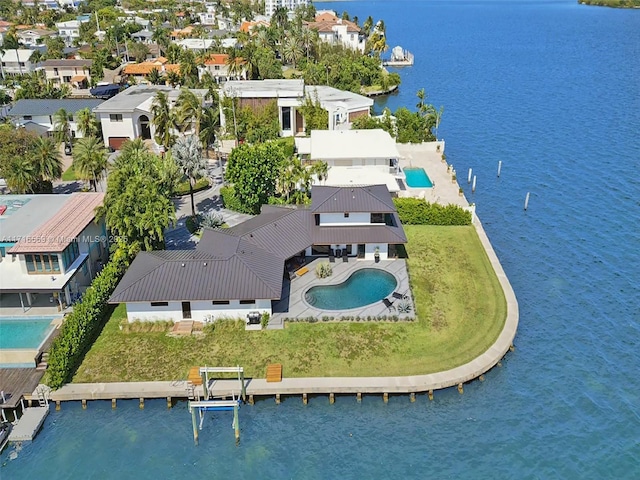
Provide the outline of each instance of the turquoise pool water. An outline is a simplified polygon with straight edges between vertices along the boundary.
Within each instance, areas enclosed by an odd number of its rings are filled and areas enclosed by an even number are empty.
[[[35,317],[31,318],[9,317],[0,317],[0,349],[12,349],[37,348],[46,337],[48,333],[51,329],[50,325],[54,317]]]
[[[405,168],[404,171],[406,178],[406,182],[409,187],[416,188],[429,188],[433,186],[433,185],[425,170],[422,168]]]
[[[320,286],[314,286],[305,293],[305,300],[312,306],[321,310],[343,310],[361,307],[380,301],[392,293],[397,284],[395,277],[387,272],[378,269],[368,268],[356,271],[344,282],[336,285]]]

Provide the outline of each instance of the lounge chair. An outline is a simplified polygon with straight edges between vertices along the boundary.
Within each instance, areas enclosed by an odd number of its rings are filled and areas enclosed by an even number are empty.
[[[384,305],[388,308],[389,311],[394,311],[395,309],[395,307],[393,305],[394,302],[391,301],[386,298],[385,297],[382,301]]]
[[[343,262],[348,262],[348,255],[346,247],[342,252],[342,258]]]
[[[330,248],[329,251],[329,261],[330,263],[334,263],[335,261],[335,257],[334,250]]]
[[[403,300],[407,299],[407,295],[399,293],[400,292],[394,292],[393,291],[392,296],[397,299]]]

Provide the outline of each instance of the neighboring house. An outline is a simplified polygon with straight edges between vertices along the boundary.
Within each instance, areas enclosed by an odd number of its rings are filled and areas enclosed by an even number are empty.
[[[269,22],[265,20],[258,20],[254,21],[243,21],[239,27],[239,31],[246,33],[250,33],[258,27],[262,27],[266,28],[270,26]]]
[[[57,32],[49,30],[35,28],[33,29],[28,29],[22,30],[17,32],[17,37],[19,41],[25,46],[30,47],[44,44],[46,38],[52,36]]]
[[[310,2],[307,0],[265,0],[264,4],[265,6],[265,15],[269,16],[273,15],[273,14],[278,7],[282,7],[288,10],[294,10],[300,6],[305,6]]]
[[[107,259],[109,248],[104,220],[96,220],[95,209],[103,203],[104,193],[75,193],[68,195],[61,194],[49,195],[0,195],[0,204],[6,208],[0,219],[0,277],[8,281],[0,282],[0,290],[3,300],[9,300],[7,296],[16,296],[12,302],[22,306],[24,310],[33,306],[47,306],[57,303],[62,310],[81,295]],[[46,299],[38,301],[35,295],[44,295]]]
[[[78,7],[84,0],[21,0],[20,4],[24,7],[36,7],[40,9],[45,8],[51,10],[57,10],[72,9],[76,10]]]
[[[222,318],[245,318],[250,314],[272,313],[272,303],[287,296],[288,284],[284,274],[289,271],[288,260],[303,256],[316,256],[327,257],[333,248],[346,249],[348,256],[373,260],[377,251],[381,260],[396,258],[398,245],[406,244],[407,240],[390,194],[384,185],[342,187],[312,186],[312,204],[306,207],[264,205],[261,214],[234,227],[226,229],[205,230],[195,250],[156,251],[139,253],[109,299],[109,303],[126,303],[128,321],[189,320],[207,322]]]
[[[200,24],[207,26],[211,26],[218,27],[218,21],[216,17],[216,5],[213,3],[206,3],[205,5],[206,11],[198,13]]]
[[[148,30],[144,29],[132,34],[131,35],[131,39],[134,41],[142,43],[148,45],[154,43],[152,39],[154,33]]]
[[[330,44],[340,44],[353,50],[364,52],[366,44],[366,38],[362,35],[359,27],[353,22],[339,18],[331,12],[324,12],[315,16],[315,21],[306,23],[308,29],[317,31],[321,41]]]
[[[395,140],[386,131],[379,129],[369,130],[313,130],[309,137],[295,139],[296,149],[299,156],[308,163],[313,163],[317,161],[323,161],[329,166],[327,179],[322,184],[340,186],[366,184],[384,184],[390,192],[395,193],[402,189],[397,181],[400,177],[398,169],[398,160],[400,155],[397,149]]]
[[[42,62],[39,67],[44,70],[46,79],[51,81],[57,85],[67,85],[71,88],[78,89],[87,89],[91,82],[90,68],[92,64],[92,60],[72,59],[54,59]]]
[[[175,44],[185,49],[190,50],[196,53],[204,51],[211,48],[216,44],[216,40],[209,38],[185,38],[180,40],[174,41]]]
[[[24,127],[42,134],[49,134],[54,131],[55,127],[54,122],[54,115],[61,109],[66,110],[69,115],[69,125],[72,137],[82,137],[82,133],[78,131],[75,115],[81,110],[87,108],[91,110],[104,102],[100,99],[21,99],[16,102],[7,115],[14,125]]]
[[[13,49],[9,50],[5,50],[3,54],[0,50],[0,73],[4,79],[9,76],[21,75],[33,72],[35,69],[35,65],[31,63],[30,59],[34,52],[34,50],[26,49]]]
[[[133,140],[137,138],[152,139],[155,134],[155,128],[153,122],[152,105],[157,92],[162,91],[168,95],[170,104],[174,104],[181,90],[167,86],[151,85],[137,85],[128,88],[101,104],[93,110],[101,124],[104,141],[104,144],[118,151],[125,140]],[[208,92],[207,90],[191,90],[203,99]]]
[[[329,114],[327,129],[331,130],[342,129],[349,129],[352,121],[360,116],[369,115],[373,100],[364,96],[326,86],[305,86],[303,80],[251,80],[247,81],[227,81],[220,90],[220,98],[229,97],[237,98],[239,107],[249,106],[254,109],[263,107],[273,100],[277,102],[279,119],[281,130],[281,136],[303,135],[305,131],[304,120],[299,108],[308,96],[314,101],[318,100],[320,104]],[[221,127],[226,126],[225,116],[221,113]]]
[[[76,20],[70,20],[72,21],[59,22],[55,24],[55,25],[58,30],[58,36],[64,40],[67,46],[71,46],[75,40],[80,39],[80,27],[83,22]]]
[[[191,26],[184,27],[186,28],[172,30],[169,35],[170,39],[173,41],[179,40],[188,37],[190,37],[193,31],[193,27]]]
[[[155,68],[160,75],[163,76],[170,71],[175,71],[179,72],[180,68],[178,64],[171,64],[167,63],[167,60],[162,57],[158,59],[134,64],[127,64],[122,70],[121,75],[125,78],[132,79],[137,83],[148,83],[149,76]]]
[[[247,78],[247,71],[244,60],[238,59],[236,60],[240,67],[240,72],[231,76],[229,75],[228,54],[210,54],[203,59],[202,66],[199,67],[199,76],[201,80],[205,72],[208,72],[218,83],[225,82],[229,80],[238,80]]]

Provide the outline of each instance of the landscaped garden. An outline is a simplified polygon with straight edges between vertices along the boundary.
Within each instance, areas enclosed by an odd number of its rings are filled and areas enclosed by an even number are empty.
[[[379,376],[424,374],[449,369],[468,362],[488,349],[498,336],[505,322],[506,304],[499,282],[472,226],[404,226],[409,242],[407,246],[409,275],[418,318],[415,322],[388,322],[354,323],[327,322],[287,324],[285,330],[245,331],[243,322],[222,321],[205,328],[204,334],[185,337],[167,336],[168,324],[127,324],[124,305],[118,306],[75,375],[73,382],[89,382],[171,380],[186,378],[189,367],[199,365],[242,365],[249,376],[263,377],[268,363],[282,363],[284,376]]]

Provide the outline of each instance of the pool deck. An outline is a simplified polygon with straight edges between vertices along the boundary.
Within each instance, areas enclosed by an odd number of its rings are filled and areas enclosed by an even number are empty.
[[[349,257],[349,261],[345,262],[340,258],[336,258],[334,263],[330,263],[333,270],[332,276],[320,280],[315,274],[316,264],[323,262],[328,262],[328,257],[314,257],[312,261],[304,265],[310,270],[301,277],[295,277],[290,281],[286,280],[282,290],[284,294],[280,301],[274,302],[272,315],[268,328],[281,328],[285,318],[304,318],[312,316],[320,319],[325,316],[332,316],[338,318],[343,316],[364,317],[374,317],[396,315],[401,318],[414,318],[414,311],[405,259],[382,260],[378,263],[372,260],[360,260],[355,257]],[[328,311],[315,308],[308,304],[304,299],[304,293],[313,286],[324,285],[335,285],[343,282],[355,272],[365,268],[376,268],[394,275],[398,283],[394,291],[408,296],[412,306],[412,311],[408,314],[402,314],[388,308],[380,301],[363,307],[346,310],[334,310]],[[390,296],[386,297],[393,301],[398,301]]]

